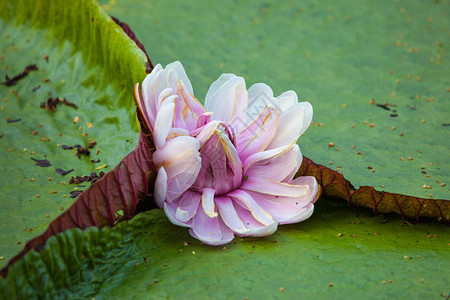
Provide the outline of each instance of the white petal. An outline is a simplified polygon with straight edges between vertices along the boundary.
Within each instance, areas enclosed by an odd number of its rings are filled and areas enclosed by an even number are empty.
[[[154,126],[154,122],[156,118],[157,110],[156,111],[157,99],[155,93],[155,78],[158,73],[163,69],[159,63],[155,67],[149,75],[147,75],[143,82],[141,87],[143,100],[144,104],[144,108],[146,109],[149,120],[151,126]]]
[[[232,74],[228,74],[224,73],[214,82],[211,85],[206,95],[205,100],[205,106],[206,108],[208,103],[212,100],[211,97],[227,82],[232,79],[237,77],[236,75]]]
[[[298,99],[297,95],[294,91],[290,90],[281,94],[281,95],[277,97],[277,101],[276,103],[281,112],[285,112],[286,111],[293,106],[298,103]]]
[[[163,167],[162,167],[158,170],[157,177],[155,183],[155,189],[154,193],[155,203],[161,208],[163,207],[167,192],[167,174]]]
[[[173,95],[174,90],[171,88],[166,88],[159,94],[157,103],[156,107],[158,112],[160,108],[163,101],[167,98]]]
[[[246,111],[247,119],[247,125],[254,121],[262,112],[267,106],[271,107],[276,108],[275,98],[273,96],[273,92],[271,88],[267,85],[263,83],[258,83],[251,86],[248,91],[248,107]]]
[[[226,122],[230,122],[233,118],[246,109],[247,105],[248,97],[244,79],[241,77],[230,77],[229,74],[225,74],[218,79],[219,83],[213,83],[205,98],[205,108],[209,111],[214,113],[212,117],[213,120],[218,120]],[[215,91],[216,86],[220,85],[224,80],[225,82]],[[225,81],[228,77],[229,79]]]
[[[312,118],[312,107],[310,103],[306,102],[302,102],[295,105],[285,112],[281,114],[279,120],[276,134],[272,141],[266,149],[271,149],[286,145],[291,143],[293,139],[302,134],[307,129],[311,122]]]
[[[154,134],[154,138],[155,144],[157,148],[162,148],[166,142],[166,139],[169,133],[172,126],[174,111],[175,106],[173,102],[163,105],[159,111],[155,123]]]
[[[167,69],[174,70],[176,73],[178,81],[181,81],[188,91],[193,95],[193,89],[189,79],[188,78],[183,66],[182,65],[179,61],[176,61],[166,66]]]

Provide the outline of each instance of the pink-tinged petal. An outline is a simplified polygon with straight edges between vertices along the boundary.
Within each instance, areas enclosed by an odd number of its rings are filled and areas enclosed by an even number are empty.
[[[177,81],[182,82],[183,84],[186,88],[189,93],[193,95],[194,94],[192,86],[189,79],[188,78],[183,66],[182,65],[179,61],[174,61],[176,62],[171,63],[166,67],[167,69],[175,71],[177,77]]]
[[[190,135],[196,138],[199,142],[201,148],[207,142],[216,131],[219,126],[222,124],[218,121],[211,121],[202,127],[196,129],[191,132],[190,131]]]
[[[242,221],[239,217],[233,204],[232,200],[228,197],[223,197],[217,196],[219,197],[215,197],[215,202],[219,210],[220,216],[226,225],[234,232],[243,235],[247,234],[251,231],[246,228]]]
[[[190,94],[182,83],[179,83],[177,89],[177,95],[178,97],[175,103],[176,107],[175,113],[174,126],[184,128],[190,131],[196,128],[197,123],[200,116],[207,112],[203,106],[194,96]]]
[[[214,198],[215,190],[211,188],[204,188],[202,192],[202,207],[205,213],[211,218],[217,217],[218,215],[216,211],[215,210]]]
[[[187,222],[192,219],[195,214],[196,213],[199,206],[199,204],[201,200],[201,194],[187,190],[187,191],[183,193],[180,197],[180,201],[176,210],[175,216],[177,220],[179,220],[182,222]]]
[[[176,128],[172,127],[170,130],[166,139],[171,139],[180,136],[189,136],[189,132],[187,130],[180,128]]]
[[[254,163],[246,170],[245,175],[249,178],[255,178],[268,179],[285,182],[291,180],[300,167],[302,160],[302,156],[298,145],[294,144],[285,151],[279,153],[278,155],[270,156],[264,159],[262,159]]]
[[[229,122],[247,107],[248,95],[245,86],[244,78],[235,76],[228,79],[228,74],[224,74],[218,79],[219,83],[217,85],[214,83],[208,92],[205,99],[205,108],[209,111],[214,113],[212,117],[213,120],[218,120],[226,122]],[[217,89],[215,88],[221,84],[223,84]],[[221,78],[225,76],[225,79]]]
[[[249,156],[253,154],[261,151],[265,149],[272,140],[275,134],[277,127],[279,113],[274,108],[267,106],[256,120],[253,122],[237,136],[236,141],[236,147],[238,151],[240,157],[243,162]]]
[[[202,114],[201,114],[197,122],[197,124],[196,128],[199,128],[204,126],[210,122],[211,121],[211,117],[212,113],[210,112],[206,112]]]
[[[236,203],[241,204],[248,210],[249,210],[253,217],[259,222],[264,225],[269,225],[274,222],[272,216],[258,205],[254,199],[246,191],[238,189],[228,193],[226,196],[231,197]]]
[[[213,95],[226,83],[230,80],[236,78],[237,76],[233,74],[222,73],[220,76],[216,81],[212,83],[207,93],[207,96],[204,98],[207,98],[209,102],[212,95]]]
[[[167,192],[167,174],[163,167],[162,167],[158,170],[157,177],[155,182],[154,195],[155,203],[161,208],[163,207]]]
[[[294,139],[291,143],[291,144],[280,147],[273,149],[267,150],[260,152],[254,154],[248,157],[244,162],[244,175],[247,171],[252,165],[262,161],[265,161],[278,156],[282,155],[287,152],[291,150],[292,146],[296,144],[297,140],[298,139]]]
[[[168,189],[166,197],[166,202],[172,202],[188,189],[189,189],[196,180],[200,168],[200,164],[197,165],[199,166],[195,166],[195,169],[189,170],[184,171],[184,172],[179,174],[168,180]]]
[[[283,112],[287,111],[289,109],[294,106],[298,103],[298,99],[297,95],[294,91],[290,90],[283,93],[279,96],[275,99],[277,99],[276,104],[280,111]]]
[[[158,149],[154,152],[153,159],[154,163],[158,168],[162,166],[165,168],[169,179],[192,168],[196,168],[196,164],[200,164],[200,155],[198,151],[200,146],[198,140],[189,136],[179,136],[167,141],[163,148]]]
[[[267,85],[263,83],[258,83],[251,86],[248,91],[248,107],[245,113],[247,116],[247,125],[254,121],[262,112],[266,106],[268,106],[276,108],[275,99],[273,96],[273,92],[271,88]]]
[[[172,97],[177,97],[172,93],[174,92],[173,89],[169,88],[165,88],[167,89],[161,90],[163,91],[159,94],[158,99],[156,106],[157,112],[160,109],[162,104],[166,98]],[[176,98],[172,98],[174,99]]]
[[[213,218],[209,217],[204,211],[200,205],[197,212],[193,218],[192,225],[190,230],[190,234],[204,243],[210,245],[220,245],[225,244],[231,241],[234,237],[232,230],[228,228],[218,216]]]
[[[312,119],[312,107],[310,103],[306,102],[302,102],[295,105],[285,112],[281,114],[279,119],[278,128],[274,138],[270,144],[266,149],[273,149],[285,145],[289,144],[299,135],[303,134],[310,124]]]
[[[163,148],[156,150],[153,156],[154,163],[157,168],[163,167],[167,173],[168,181],[168,187],[166,201],[172,201],[191,186],[195,181],[200,170],[201,166],[201,160],[199,151],[199,143],[195,138],[188,136],[179,136],[167,141]]]
[[[278,224],[274,221],[266,225],[262,224],[256,220],[252,214],[248,210],[243,207],[239,205],[234,206],[239,217],[250,232],[243,234],[236,233],[236,235],[240,236],[261,237],[270,235],[276,231]]]
[[[238,155],[237,151],[229,138],[229,132],[223,124],[213,121],[204,126],[204,128],[197,136],[197,140],[199,140],[201,145],[200,151],[202,160],[202,166],[196,181],[193,186],[193,190],[200,191],[206,187],[215,189],[217,194],[221,195],[240,186],[242,178],[242,164]]]
[[[310,216],[309,211],[310,213],[311,206],[317,194],[318,188],[317,181],[314,185],[311,186],[311,192],[304,196],[300,197],[289,197],[277,196],[254,192],[249,192],[249,193],[261,207],[267,211],[272,216],[274,220],[280,224],[287,224],[300,222]]]
[[[227,135],[226,135],[222,133],[219,137],[219,140],[222,146],[225,151],[231,167],[231,171],[233,172],[233,185],[236,189],[239,186],[242,180],[243,168],[242,163],[240,159],[237,151],[233,144],[231,142]]]
[[[244,180],[242,186],[241,184],[241,189],[273,195],[291,197],[298,197],[303,196],[309,192],[310,188],[308,185],[296,185],[272,180],[256,178],[250,178],[250,177],[246,180]]]
[[[311,176],[302,176],[294,179],[289,182],[291,184],[301,186],[305,186],[305,185],[309,186],[309,190],[308,193],[298,199],[301,201],[307,201],[306,198],[312,198],[311,202],[313,203],[318,200],[318,198],[319,186],[315,177]]]
[[[153,127],[156,117],[157,111],[156,109],[157,97],[155,94],[155,88],[154,83],[156,75],[162,70],[162,66],[158,63],[149,75],[147,75],[142,84],[142,88],[143,106],[147,110],[148,120]]]
[[[164,211],[170,222],[176,225],[184,227],[190,227],[192,221],[186,222],[182,222],[177,219],[176,216],[177,203],[170,203],[164,202]]]
[[[167,137],[172,127],[173,115],[175,106],[173,102],[169,103],[163,105],[159,111],[155,122],[154,131],[154,141],[157,148],[162,148],[166,142]]]

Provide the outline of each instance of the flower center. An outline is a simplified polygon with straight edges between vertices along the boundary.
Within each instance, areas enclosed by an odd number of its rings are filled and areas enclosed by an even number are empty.
[[[200,155],[202,162],[201,168],[196,181],[191,187],[191,190],[201,193],[204,188],[211,188],[215,190],[215,195],[223,195],[239,187],[242,180],[242,164],[239,158],[236,148],[234,134],[233,130],[226,124],[216,121],[212,121],[205,125],[203,130],[196,137],[201,140]]]

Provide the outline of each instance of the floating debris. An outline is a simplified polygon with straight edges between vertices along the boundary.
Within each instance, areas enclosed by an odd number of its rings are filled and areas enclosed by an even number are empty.
[[[72,169],[65,171],[62,169],[61,168],[57,168],[56,171],[57,173],[63,176],[68,174],[74,171],[74,169]]]
[[[35,161],[37,166],[43,167],[47,167],[52,166],[52,165],[49,160],[45,159],[46,160],[42,160],[36,159],[31,157],[32,160]]]
[[[17,75],[12,78],[9,78],[8,75],[5,75],[5,78],[7,80],[1,83],[5,85],[6,86],[12,86],[16,85],[18,81],[26,76],[27,76],[30,71],[38,70],[38,69],[35,64],[34,64],[26,67],[23,72]]]
[[[78,108],[77,105],[66,100],[66,98],[61,98],[56,97],[52,98],[48,98],[47,102],[42,102],[40,105],[40,107],[53,112],[56,112],[57,110],[56,106],[61,103],[74,108],[76,109]]]

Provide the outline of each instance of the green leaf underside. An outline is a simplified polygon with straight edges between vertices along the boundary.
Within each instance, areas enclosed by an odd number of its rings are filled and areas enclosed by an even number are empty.
[[[377,190],[425,198],[450,199],[450,126],[442,126],[450,121],[449,91],[450,83],[450,69],[447,49],[450,8],[447,1],[411,1],[407,3],[391,1],[346,1],[263,2],[257,1],[236,2],[202,1],[181,2],[177,1],[120,1],[105,6],[110,14],[128,23],[149,51],[154,63],[166,64],[175,60],[182,61],[193,84],[196,96],[202,101],[210,85],[222,73],[230,72],[244,76],[248,85],[262,81],[273,88],[276,96],[287,89],[294,89],[302,101],[310,101],[314,108],[314,122],[324,124],[311,126],[300,140],[301,152],[314,161],[336,170],[337,166],[343,174],[355,187],[366,185],[374,186]],[[389,103],[389,111],[375,105]],[[329,142],[333,142],[336,146],[328,148]],[[376,100],[373,106],[368,102],[372,99]],[[428,184],[432,189],[423,189]]]
[[[447,229],[434,223],[422,223],[411,227],[401,222],[396,216],[388,217],[386,224],[380,224],[378,218],[365,215],[367,211],[355,216],[345,203],[323,200],[310,220],[300,224],[283,226],[273,235],[267,238],[239,239],[223,248],[203,245],[189,236],[186,229],[173,226],[164,216],[162,210],[154,210],[137,216],[129,222],[123,222],[112,228],[103,229],[91,228],[83,232],[78,229],[67,231],[50,239],[46,248],[39,253],[33,251],[10,268],[8,277],[0,282],[0,293],[6,300],[15,297],[26,298],[41,293],[50,298],[78,297],[82,298],[93,297],[97,299],[122,298],[208,298],[258,299],[263,298],[315,298],[328,299],[336,296],[360,299],[374,297],[418,299],[439,298],[441,293],[447,293],[450,275],[450,256],[447,249]]]
[[[44,231],[50,222],[74,202],[69,193],[76,188],[69,184],[70,177],[88,175],[92,172],[109,171],[127,154],[135,147],[139,136],[131,90],[134,83],[141,80],[145,76],[143,63],[145,56],[97,6],[94,1],[82,1],[64,9],[60,1],[38,1],[34,12],[29,16],[26,3],[18,3],[14,21],[5,9],[6,3],[1,3],[0,34],[1,42],[0,81],[4,81],[5,75],[12,77],[20,73],[27,65],[36,64],[39,69],[31,72],[14,86],[0,85],[1,104],[0,119],[0,157],[2,187],[0,191],[0,254],[3,258],[0,262],[0,268],[23,247],[23,243]],[[61,97],[78,105],[78,109],[59,104],[55,113],[40,108],[40,103],[51,97]],[[78,145],[87,146],[90,138],[98,142],[88,157],[83,155],[78,159],[73,150],[64,150],[56,145]],[[47,168],[36,166],[31,157],[38,159],[48,159],[53,165]],[[55,172],[56,167],[64,170],[75,169],[72,173],[62,176]],[[46,7],[53,13],[48,19],[42,17]],[[85,190],[91,183],[80,183],[79,190]],[[80,16],[79,10],[86,12],[83,19],[72,21]],[[13,120],[21,118],[18,123],[6,123],[7,118]],[[46,22],[60,25],[60,27],[48,27]],[[89,159],[100,159],[100,163],[92,163]],[[95,169],[105,164],[109,167],[99,170]],[[78,123],[72,123],[76,116],[80,117]],[[92,128],[87,127],[87,123],[92,123]],[[70,31],[76,27],[81,31]],[[29,18],[34,25],[30,28]],[[39,84],[39,90],[32,91]],[[48,54],[48,62],[43,58]],[[33,136],[30,131],[38,131]],[[41,138],[51,139],[43,142]],[[96,149],[101,149],[97,156]],[[41,18],[38,22],[34,18]]]

